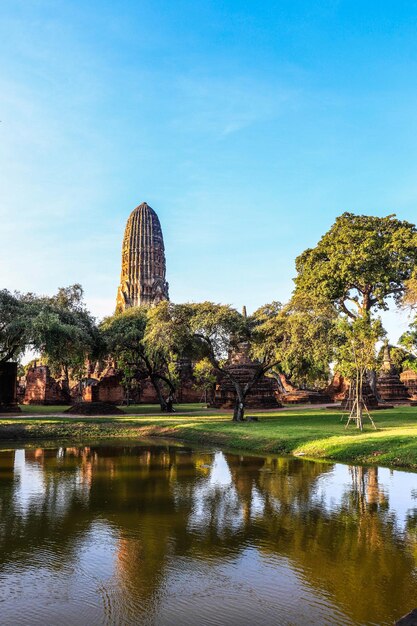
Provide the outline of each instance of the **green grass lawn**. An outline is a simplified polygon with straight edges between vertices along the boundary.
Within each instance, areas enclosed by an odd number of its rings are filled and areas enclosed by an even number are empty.
[[[138,405],[122,409],[126,411],[126,416],[89,417],[57,416],[66,407],[23,407],[23,413],[16,417],[3,416],[0,420],[0,439],[67,438],[78,441],[89,438],[156,436],[173,437],[193,443],[205,443],[261,453],[289,453],[308,457],[417,468],[417,407],[401,407],[372,413],[378,430],[373,430],[370,424],[365,424],[365,430],[361,433],[353,427],[345,430],[340,411],[299,407],[269,412],[249,411],[258,416],[259,422],[232,423],[230,413],[205,409],[203,405],[177,405],[177,412],[171,415],[161,414],[156,405]]]
[[[50,406],[30,405],[21,405],[22,416],[33,416],[56,415],[60,415],[70,406],[54,405]],[[138,405],[132,405],[128,407],[124,406],[118,407],[130,415],[153,415],[162,414],[159,405],[151,404],[140,404]],[[207,410],[204,404],[200,403],[185,403],[183,404],[176,404],[175,407],[176,413],[193,413],[200,412],[203,414],[207,415]]]

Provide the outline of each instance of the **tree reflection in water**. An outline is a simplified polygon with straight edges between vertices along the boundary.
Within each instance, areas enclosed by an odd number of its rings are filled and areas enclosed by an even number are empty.
[[[66,579],[59,592],[78,574],[87,595],[85,615],[97,620],[100,614],[110,622],[136,623],[140,618],[151,623],[163,623],[162,608],[175,605],[178,616],[187,610],[187,596],[198,578],[206,582],[199,590],[200,624],[213,609],[209,591],[213,584],[213,596],[220,593],[223,578],[227,587],[238,569],[254,564],[248,571],[239,571],[239,583],[232,590],[236,608],[217,606],[229,620],[239,615],[239,594],[247,594],[242,581],[247,581],[254,593],[267,594],[271,610],[281,611],[279,624],[291,623],[296,610],[310,616],[313,625],[315,608],[309,605],[308,592],[320,598],[322,623],[387,624],[416,605],[417,515],[413,499],[406,503],[404,525],[396,508],[390,505],[390,486],[385,479],[381,484],[378,468],[350,467],[285,458],[202,452],[182,446],[162,445],[122,445],[0,451],[0,599],[8,619],[27,610],[27,596],[19,592],[29,571],[47,569],[57,581]],[[299,594],[283,608],[275,596],[287,583],[290,594],[298,584]],[[395,472],[396,485],[417,485],[415,474]],[[66,597],[69,613],[74,605],[73,623],[79,623],[79,605],[68,590]],[[32,597],[32,609],[48,622],[48,607]],[[265,571],[270,578],[268,590],[263,589]],[[288,579],[285,584],[282,572],[285,565]],[[242,607],[249,601],[242,597]]]

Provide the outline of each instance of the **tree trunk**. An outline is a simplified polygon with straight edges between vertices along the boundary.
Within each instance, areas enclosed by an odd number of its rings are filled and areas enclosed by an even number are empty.
[[[279,373],[274,370],[269,371],[276,382],[278,386],[278,389],[281,394],[285,395],[286,391],[283,384]]]
[[[244,421],[244,411],[245,413],[244,403],[242,403],[238,397],[236,399],[233,416],[233,421],[238,422]]]
[[[354,389],[354,397],[351,416],[355,415],[354,419],[356,423],[357,428],[362,431],[363,429],[363,408],[364,406],[362,390],[363,388],[363,376],[362,371],[357,370],[356,374],[356,378],[352,386]]]
[[[356,415],[357,428],[361,431],[363,430],[363,401],[362,396],[360,392],[357,393]]]
[[[382,399],[378,391],[377,384],[377,375],[376,371],[373,369],[367,371],[365,376],[368,383],[372,391],[376,397],[379,403]]]
[[[174,412],[173,403],[173,399],[171,394],[171,392],[165,401],[165,411],[168,413],[172,413]]]
[[[236,397],[234,410],[233,417],[233,421],[244,421],[246,398],[248,394],[264,373],[264,372],[261,368],[254,376],[252,380],[245,384],[243,390],[240,384],[235,380],[230,377],[235,387],[236,393]]]
[[[236,393],[236,397],[234,410],[233,417],[233,421],[239,422],[244,421],[245,405],[245,395],[242,391],[239,385],[235,383]]]
[[[362,307],[364,313],[366,314],[370,311],[371,307],[371,300],[369,291],[364,292]]]
[[[158,379],[156,377],[152,376],[150,378],[156,392],[158,399],[158,401],[160,405],[161,411],[166,412],[167,410],[167,404],[163,396]]]
[[[362,403],[361,401],[358,405],[358,427],[360,430],[361,432],[363,429],[363,408]]]
[[[70,386],[69,377],[69,370],[67,365],[64,365],[64,380],[66,388],[66,389],[69,393]]]
[[[158,378],[161,380],[166,383],[169,388],[169,393],[166,399],[165,400],[165,408],[164,410],[169,413],[171,413],[175,412],[174,408],[173,407],[175,391],[175,388],[169,378],[162,376],[159,373]]]

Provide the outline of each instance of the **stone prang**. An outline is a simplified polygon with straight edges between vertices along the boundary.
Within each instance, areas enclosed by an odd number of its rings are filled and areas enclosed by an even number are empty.
[[[166,265],[164,244],[161,226],[157,214],[145,201],[134,209],[128,219],[125,230],[122,248],[122,262],[121,277],[117,295],[116,311],[120,312],[128,308],[138,306],[152,306],[162,301],[169,299],[168,292],[168,284],[166,280]]]

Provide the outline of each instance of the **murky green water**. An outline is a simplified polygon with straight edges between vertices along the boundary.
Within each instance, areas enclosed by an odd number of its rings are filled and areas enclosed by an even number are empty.
[[[255,457],[215,451],[203,452],[184,447],[145,444],[138,446],[101,446],[0,451],[0,624],[14,625],[152,624],[159,625],[311,625],[390,624],[417,604],[417,474],[316,463],[296,459]]]

